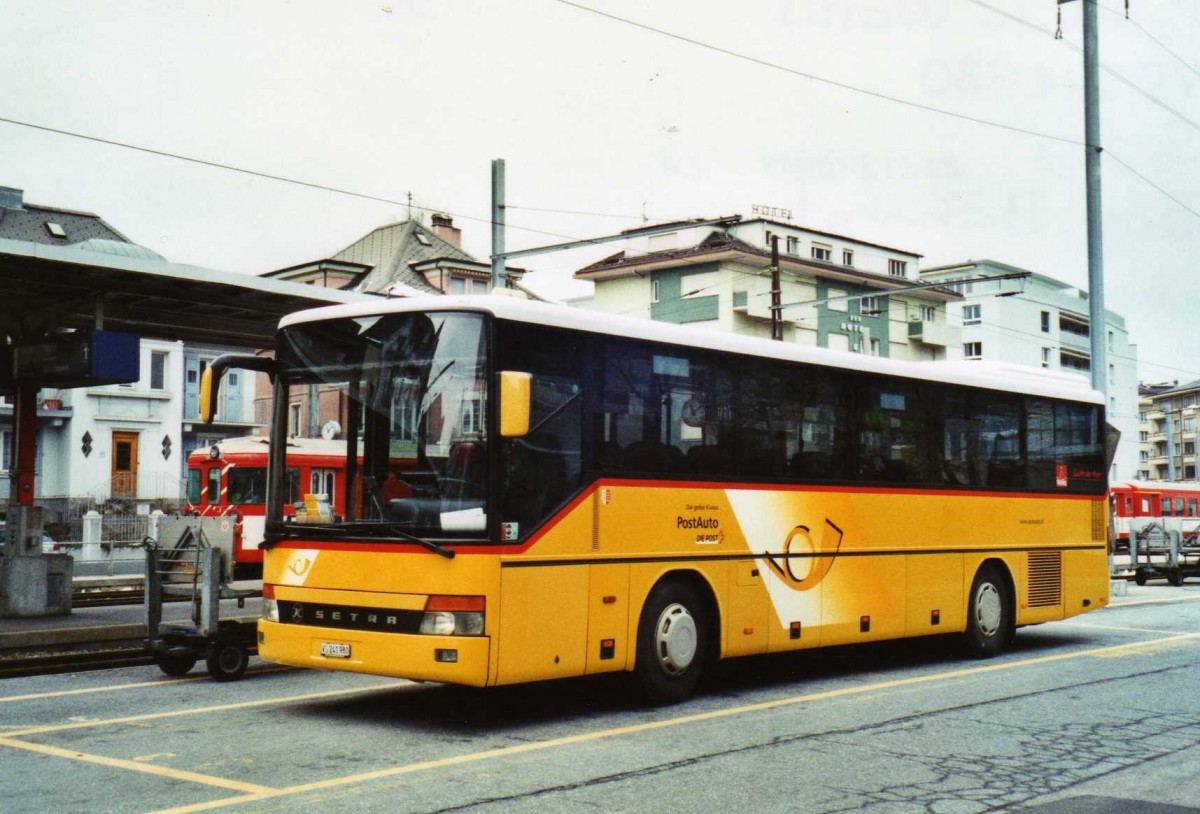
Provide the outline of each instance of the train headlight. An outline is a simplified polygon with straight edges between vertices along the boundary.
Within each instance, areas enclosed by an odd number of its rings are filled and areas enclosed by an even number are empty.
[[[419,633],[429,635],[479,636],[483,634],[485,617],[485,598],[481,596],[430,596],[426,603],[425,611],[419,629]]]

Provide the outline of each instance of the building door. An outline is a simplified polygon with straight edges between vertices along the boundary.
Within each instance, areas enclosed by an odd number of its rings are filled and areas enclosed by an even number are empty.
[[[126,432],[112,432],[112,482],[111,493],[112,497],[136,498],[137,493],[138,445],[138,433]]]

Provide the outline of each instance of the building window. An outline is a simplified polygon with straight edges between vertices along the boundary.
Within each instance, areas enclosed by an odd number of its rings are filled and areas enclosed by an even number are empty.
[[[832,251],[830,247],[825,246],[813,245],[812,248],[812,259],[825,262],[830,262]]]
[[[786,252],[790,255],[798,255],[799,251],[799,238],[794,236],[788,236],[786,240]]]
[[[888,267],[889,275],[893,276],[902,277],[906,276],[907,262],[902,260],[892,259],[888,259]]]
[[[854,252],[848,249],[844,249],[842,255],[842,265],[852,267],[854,264]]]
[[[772,246],[774,235],[772,231],[766,229],[765,236],[765,243],[768,248]]]
[[[918,310],[920,320],[924,322],[931,322],[935,321],[936,311],[937,310],[935,306],[919,305]]]
[[[1041,331],[1044,333],[1050,333],[1051,317],[1050,311],[1041,311],[1040,315],[1041,323]]]
[[[301,419],[301,403],[290,403],[288,410],[288,433],[289,437],[297,437],[299,434]]]
[[[869,341],[869,355],[878,357],[881,353],[881,341],[877,338],[871,338]]]
[[[981,304],[963,305],[963,325],[977,325],[981,323]]]
[[[874,316],[882,313],[882,302],[880,297],[876,296],[869,296],[860,298],[860,314]]]
[[[11,468],[12,450],[12,442],[13,436],[11,431],[5,430],[0,432],[0,473],[8,473]]]
[[[153,390],[161,390],[165,389],[165,373],[167,357],[167,353],[157,352],[151,352],[150,377],[150,388]]]
[[[1111,364],[1108,367],[1108,382],[1110,385],[1115,384],[1115,365]]]
[[[1090,359],[1085,355],[1064,350],[1060,350],[1060,367],[1066,369],[1084,372],[1090,371]]]
[[[1140,461],[1144,463],[1147,463],[1149,459],[1149,452],[1145,450],[1141,450],[1139,453]]]
[[[661,281],[657,279],[653,279],[651,282],[651,303],[659,303],[660,299]]]
[[[1052,349],[1044,346],[1041,350],[1041,366],[1048,369],[1051,365],[1052,355]]]
[[[963,344],[963,349],[964,359],[973,360],[982,359],[982,342],[977,341],[973,342],[967,342]]]

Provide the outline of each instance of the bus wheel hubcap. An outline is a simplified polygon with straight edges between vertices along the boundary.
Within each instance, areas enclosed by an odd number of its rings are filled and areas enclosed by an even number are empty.
[[[996,586],[990,583],[985,583],[978,588],[976,600],[976,621],[979,632],[988,637],[994,636],[999,630],[1002,616],[1002,600]]]
[[[687,670],[696,655],[698,638],[695,620],[686,608],[678,603],[674,603],[665,608],[658,618],[655,631],[655,648],[660,666],[664,672],[670,675],[678,675]]]

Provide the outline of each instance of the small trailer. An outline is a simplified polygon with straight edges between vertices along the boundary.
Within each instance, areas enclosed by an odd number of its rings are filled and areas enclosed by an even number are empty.
[[[145,603],[147,610],[147,646],[159,668],[168,675],[179,676],[188,673],[202,657],[209,673],[217,681],[234,680],[244,674],[250,655],[257,651],[256,619],[220,619],[221,600],[237,600],[237,608],[243,608],[247,598],[261,596],[261,589],[243,590],[232,588],[233,532],[231,518],[174,516],[162,518],[159,524],[159,543],[148,539],[144,545],[146,552]],[[189,600],[191,608],[190,623],[162,621],[164,600],[179,598]]]
[[[1200,577],[1200,533],[1195,531],[1185,534],[1182,529],[1171,523],[1169,518],[1137,522],[1138,518],[1134,518],[1130,528],[1130,563],[1136,584],[1143,585],[1151,578],[1165,578],[1173,586],[1181,586],[1187,577]]]

